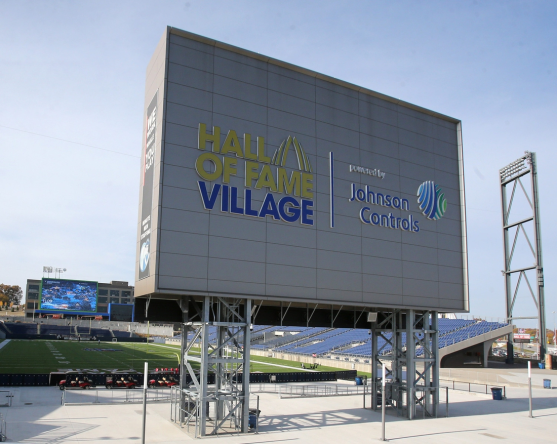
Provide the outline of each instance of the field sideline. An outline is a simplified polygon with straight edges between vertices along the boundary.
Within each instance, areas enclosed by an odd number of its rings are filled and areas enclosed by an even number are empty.
[[[149,363],[149,370],[153,372],[156,368],[167,367],[178,367],[180,349],[179,345],[162,344],[101,342],[100,345],[94,341],[76,342],[72,341],[24,340],[12,340],[0,350],[0,373],[34,374],[73,370],[94,370],[107,372],[133,370],[142,372],[145,360]],[[298,362],[289,361],[273,358],[254,356],[250,365],[250,372],[276,373],[287,372],[300,372],[305,371]],[[331,367],[318,366],[318,371],[338,371],[343,369]],[[194,367],[198,363],[191,363]]]

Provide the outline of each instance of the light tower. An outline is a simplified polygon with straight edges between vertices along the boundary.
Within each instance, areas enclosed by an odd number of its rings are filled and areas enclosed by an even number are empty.
[[[539,356],[540,360],[544,359],[546,347],[546,332],[542,251],[536,159],[535,153],[526,151],[524,156],[516,160],[500,170],[504,255],[504,268],[502,272],[505,279],[506,307],[506,318],[509,323],[519,319],[537,319],[539,332]],[[524,316],[514,317],[513,311],[522,279],[526,283],[537,311],[537,316]],[[531,266],[512,268],[512,262],[516,245],[521,233],[526,240],[533,256],[534,262]],[[511,219],[511,211],[518,185],[524,194],[531,210],[531,216],[517,220]],[[510,333],[507,345],[507,363],[514,364],[513,347],[513,335]],[[536,270],[536,281],[531,283],[526,274],[531,270]],[[525,226],[531,226],[533,230],[534,242],[532,243],[526,231]],[[511,280],[512,274],[518,274],[518,280],[513,290]],[[530,184],[525,187],[521,179],[530,174]],[[509,235],[514,231],[514,239],[511,247],[509,241]],[[512,190],[509,198],[507,198],[507,188],[511,184]],[[534,284],[535,292],[532,285]]]

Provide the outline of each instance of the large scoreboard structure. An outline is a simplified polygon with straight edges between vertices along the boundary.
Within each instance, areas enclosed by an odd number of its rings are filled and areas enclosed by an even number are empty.
[[[465,202],[461,121],[338,79],[204,37],[168,27],[147,67],[137,248],[135,295],[137,299],[136,319],[193,322],[223,322],[222,313],[245,323],[369,328],[368,313],[377,313],[375,327],[392,330],[433,329],[437,312],[465,312],[469,309]]]
[[[93,314],[97,312],[98,286],[98,282],[61,279],[42,278],[40,289],[40,303],[39,307],[41,311],[65,312]]]

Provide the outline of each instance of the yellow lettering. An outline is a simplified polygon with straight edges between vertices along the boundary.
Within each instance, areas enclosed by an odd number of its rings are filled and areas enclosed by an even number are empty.
[[[257,137],[258,161],[265,163],[270,163],[272,158],[265,156],[265,149],[264,144],[265,146],[264,138],[262,137]]]
[[[277,191],[277,187],[270,167],[269,165],[264,165],[255,186],[256,189],[260,189],[264,187],[268,188],[272,191]]]
[[[224,157],[223,160],[224,162],[223,183],[229,183],[230,181],[230,175],[236,175],[238,169],[234,168],[237,164],[237,160],[231,157]]]
[[[200,122],[199,126],[198,137],[198,149],[202,150],[206,150],[206,143],[209,142],[213,144],[213,152],[219,152],[220,146],[220,127],[213,127],[213,134],[208,134],[207,131],[206,124]]]
[[[252,186],[252,181],[258,179],[259,175],[258,168],[259,168],[259,164],[257,162],[247,161],[245,163],[245,186],[251,188]]]
[[[281,193],[292,194],[290,195],[300,196],[301,183],[300,176],[300,171],[293,171],[289,180],[287,171],[283,168],[278,168],[278,176],[277,180],[278,184],[278,192]]]
[[[225,155],[229,152],[234,152],[238,158],[243,158],[243,155],[240,144],[235,131],[231,129],[228,133],[221,150],[221,154]]]
[[[301,197],[310,199],[313,198],[313,184],[312,182],[313,178],[313,174],[306,173],[302,173],[302,188]]]
[[[195,167],[198,174],[204,179],[208,181],[213,181],[220,177],[223,171],[223,166],[220,158],[216,155],[210,152],[207,152],[200,155],[196,160]],[[214,172],[208,171],[205,168],[205,161],[211,162],[214,166]]]
[[[251,152],[251,135],[246,133],[245,135],[244,133],[244,155],[246,159],[255,160],[257,160],[257,154]]]

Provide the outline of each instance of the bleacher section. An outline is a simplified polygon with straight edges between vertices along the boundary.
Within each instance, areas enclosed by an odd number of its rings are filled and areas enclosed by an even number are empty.
[[[332,354],[342,356],[371,358],[371,335],[368,329],[354,329],[340,328],[334,329],[320,328],[301,328],[299,334],[282,337],[273,337],[262,342],[263,332],[284,331],[293,331],[292,328],[282,327],[266,327],[258,330],[260,333],[255,341],[252,338],[252,348],[264,350],[269,350],[286,353],[323,356]],[[439,349],[464,340],[507,326],[503,323],[472,320],[454,319],[439,319]],[[391,352],[391,348],[381,336],[378,340],[378,347],[383,355]],[[419,347],[415,352],[419,356],[424,353]],[[404,345],[406,340],[406,336],[403,332],[402,339]],[[385,337],[390,340],[390,333],[385,333]]]
[[[35,339],[80,338],[83,340],[96,339],[104,341],[111,341],[115,336],[119,340],[122,338],[134,338],[135,341],[140,340],[138,335],[132,332],[87,327],[71,325],[58,325],[35,323],[8,323],[0,322],[0,331],[9,339]]]
[[[109,340],[113,337],[108,329],[93,328],[85,327],[81,327],[77,327],[77,333],[82,337],[92,338],[96,338],[100,340]]]
[[[460,329],[449,333],[439,338],[439,349],[462,341],[503,327],[507,325],[502,323],[481,321]]]
[[[312,337],[306,340],[298,341],[292,344],[277,348],[278,351],[308,354],[319,353],[314,350],[320,350],[324,348],[323,342],[327,345],[335,342],[328,341],[328,339],[347,332],[350,329],[342,328],[337,329],[330,329],[318,335]]]
[[[17,335],[37,335],[37,325],[32,323],[29,324],[25,323],[5,323],[6,330],[10,332],[10,334]]]
[[[296,334],[289,334],[282,336],[276,336],[272,339],[268,340],[261,344],[252,344],[252,348],[265,350],[266,349],[273,348],[300,341],[305,338],[308,338],[322,332],[327,328],[316,327],[310,328],[312,327],[283,327],[275,330],[276,331],[292,332],[296,332]]]
[[[371,357],[371,335],[369,330],[363,329],[308,327],[284,327],[263,325],[265,326],[254,326],[251,335],[251,347],[255,350],[265,350],[271,352],[332,357],[339,360],[356,360],[363,358],[366,363]],[[447,347],[457,343],[508,326],[506,324],[476,320],[450,319],[439,319],[439,349]],[[378,337],[378,348],[381,354],[388,354],[392,351],[389,342],[391,333],[384,333],[383,337]],[[214,345],[217,339],[215,326],[209,328],[209,341]],[[424,350],[417,346],[416,355],[421,356]],[[406,334],[402,333],[402,340],[404,346],[406,342]],[[172,339],[179,340],[182,335],[177,335]],[[194,334],[190,332],[189,337]]]
[[[68,326],[48,325],[44,324],[40,326],[40,335],[52,335],[71,336],[75,336],[75,326]]]

